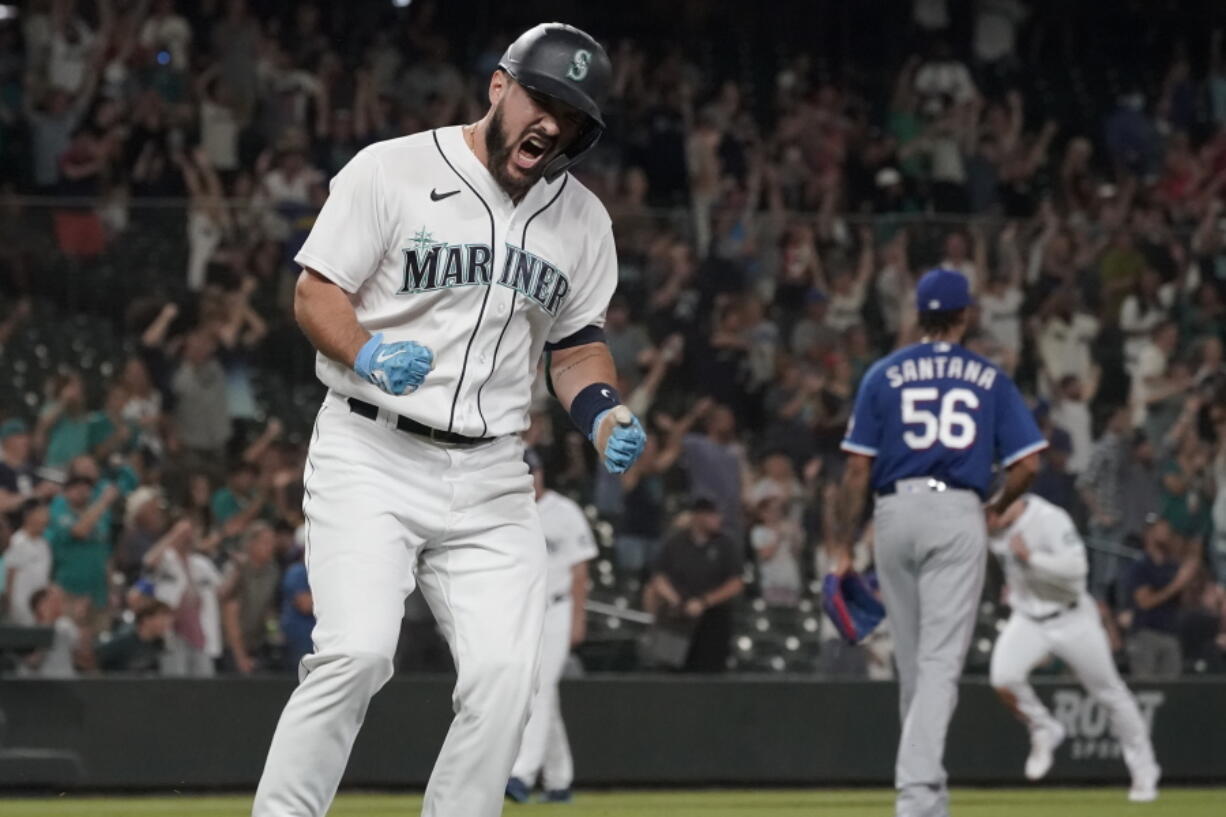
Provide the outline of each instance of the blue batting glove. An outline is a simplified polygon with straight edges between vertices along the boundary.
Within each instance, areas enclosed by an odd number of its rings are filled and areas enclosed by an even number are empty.
[[[353,368],[358,375],[387,393],[394,395],[410,394],[419,387],[433,366],[433,353],[429,348],[412,341],[382,343],[383,333],[375,334],[366,342],[357,355]]]
[[[631,468],[643,451],[646,441],[646,433],[637,417],[631,415],[631,423],[627,425],[616,424],[609,436],[602,454],[606,470],[613,474],[620,474]],[[607,409],[596,416],[590,437],[593,441],[597,439],[599,430],[606,416],[616,409]]]

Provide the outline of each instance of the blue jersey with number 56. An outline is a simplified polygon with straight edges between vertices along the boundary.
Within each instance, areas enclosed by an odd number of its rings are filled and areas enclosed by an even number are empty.
[[[960,488],[971,489],[986,498],[996,461],[1006,466],[1047,446],[1031,412],[1010,378],[990,362],[958,345],[931,341],[906,347],[877,362],[864,376],[842,447],[844,451],[873,457],[872,486],[877,492],[898,480],[916,477],[933,477]]]

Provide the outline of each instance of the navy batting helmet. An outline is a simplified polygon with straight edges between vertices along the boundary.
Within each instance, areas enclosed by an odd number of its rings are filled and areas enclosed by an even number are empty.
[[[551,181],[570,167],[595,145],[606,127],[600,110],[608,95],[612,78],[611,64],[603,47],[588,34],[574,27],[559,23],[543,23],[521,34],[508,48],[497,66],[524,87],[562,102],[584,113],[589,121],[571,144],[544,167],[544,176]]]

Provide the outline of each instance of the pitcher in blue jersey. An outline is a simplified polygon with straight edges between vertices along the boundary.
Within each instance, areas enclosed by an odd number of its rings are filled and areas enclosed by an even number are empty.
[[[967,279],[960,272],[934,268],[919,280],[916,299],[924,340],[879,360],[863,377],[842,448],[849,454],[838,523],[843,569],[850,563],[850,544],[870,486],[877,499],[874,511],[877,571],[894,641],[900,688],[902,731],[896,765],[896,817],[948,817],[949,805],[943,756],[946,733],[957,699],[957,688],[982,591],[987,549],[984,502],[1001,512],[1026,491],[1038,468],[1038,452],[1047,445],[1013,381],[994,364],[958,345],[968,328],[968,308],[972,302]],[[1005,469],[1002,487],[994,498],[988,496],[997,462]]]

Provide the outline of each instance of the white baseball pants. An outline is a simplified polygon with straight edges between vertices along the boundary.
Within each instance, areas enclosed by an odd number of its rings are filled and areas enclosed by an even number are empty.
[[[1133,776],[1152,770],[1155,764],[1154,754],[1146,723],[1135,700],[1116,670],[1106,634],[1093,601],[1087,596],[1083,596],[1078,607],[1048,621],[1038,622],[1016,612],[1010,618],[995,645],[991,660],[990,680],[993,687],[1008,691],[1016,700],[1018,709],[1031,732],[1056,726],[1057,721],[1043,704],[1027,680],[1033,669],[1050,654],[1059,658],[1067,664],[1090,695],[1110,712],[1113,728],[1120,742],[1126,764]]]
[[[376,422],[352,413],[341,396],[329,393],[316,421],[304,482],[308,573],[315,606],[314,652],[301,662],[301,682],[286,705],[274,735],[253,807],[253,817],[323,817],[332,802],[371,696],[391,677],[405,599],[419,585],[451,648],[458,676],[452,700],[455,716],[426,789],[422,817],[497,817],[501,812],[505,786],[528,716],[537,676],[545,602],[545,546],[521,442],[513,436],[469,447],[440,445],[395,429],[393,418],[380,413]]]
[[[532,713],[525,731],[511,774],[533,787],[540,775],[545,791],[557,791],[569,789],[573,781],[573,761],[561,710],[558,686],[569,654],[572,623],[572,600],[568,598],[549,606],[546,612],[542,650],[540,683],[532,708]]]

